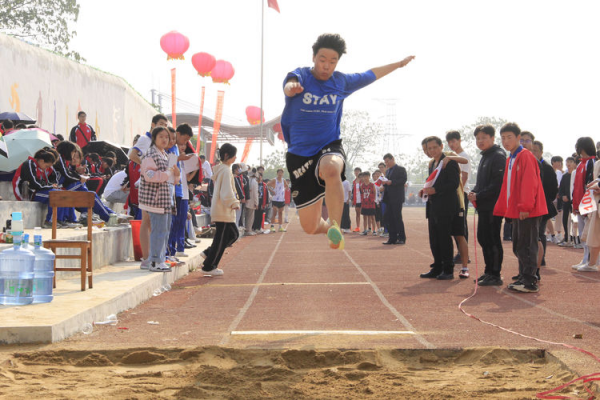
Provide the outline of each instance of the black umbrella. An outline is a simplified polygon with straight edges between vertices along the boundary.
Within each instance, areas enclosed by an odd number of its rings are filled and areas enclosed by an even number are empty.
[[[18,112],[2,112],[4,113],[0,113],[0,121],[10,120],[14,122],[18,122],[28,124],[32,124],[36,122],[36,120],[30,117],[24,113]]]
[[[102,158],[106,156],[109,151],[113,151],[116,155],[118,164],[126,165],[129,160],[126,153],[122,149],[120,145],[115,144],[111,142],[102,140],[103,141],[90,141],[86,146],[82,148],[83,154],[96,153]]]

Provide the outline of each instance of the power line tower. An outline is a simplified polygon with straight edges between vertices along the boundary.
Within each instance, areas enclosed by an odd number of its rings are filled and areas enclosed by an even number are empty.
[[[405,137],[411,136],[411,134],[400,132],[397,125],[397,110],[400,99],[394,98],[377,98],[376,100],[385,105],[385,111],[383,123],[384,127],[384,137],[381,146],[382,153],[390,153],[397,157],[401,151],[401,139]]]

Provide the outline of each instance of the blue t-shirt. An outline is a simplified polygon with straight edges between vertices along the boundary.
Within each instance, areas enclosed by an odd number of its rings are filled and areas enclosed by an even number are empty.
[[[340,125],[344,99],[357,90],[363,88],[376,80],[375,74],[370,70],[363,73],[347,74],[335,71],[331,77],[325,81],[318,80],[313,76],[309,67],[303,67],[288,73],[284,81],[284,86],[290,78],[296,77],[305,90],[292,97],[286,96],[286,104],[282,114],[281,123],[284,138],[288,145],[288,151],[294,154],[307,157],[313,156],[328,144],[340,138]]]
[[[175,191],[175,197],[183,197],[182,185],[180,183],[176,185],[174,185]],[[179,150],[177,144],[176,144],[171,148],[166,150],[167,155],[168,154],[174,154],[178,156],[180,155]],[[177,165],[180,170],[180,179],[184,179],[185,176],[183,168],[183,165],[181,161],[177,161]],[[174,186],[172,185],[170,184],[170,186]]]

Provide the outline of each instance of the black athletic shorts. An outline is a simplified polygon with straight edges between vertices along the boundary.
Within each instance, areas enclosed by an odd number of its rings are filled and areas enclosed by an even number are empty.
[[[452,218],[451,225],[451,235],[454,236],[465,236],[466,218],[465,211],[461,210]]]
[[[322,157],[329,154],[334,154],[340,156],[344,161],[344,167],[341,173],[341,179],[345,181],[345,166],[346,156],[340,139],[327,145],[316,154],[310,157],[306,157],[293,154],[289,152],[286,153],[286,165],[290,176],[292,196],[297,208],[300,209],[312,205],[324,197],[325,193],[325,183],[318,175],[318,166]]]
[[[368,208],[362,207],[361,210],[361,215],[366,216],[375,216],[376,214],[376,208]]]
[[[375,216],[376,222],[381,222],[382,220],[382,214],[381,205],[376,203],[376,211]]]
[[[276,208],[284,208],[285,206],[285,202],[283,201],[274,201],[273,199],[272,204],[272,206]]]

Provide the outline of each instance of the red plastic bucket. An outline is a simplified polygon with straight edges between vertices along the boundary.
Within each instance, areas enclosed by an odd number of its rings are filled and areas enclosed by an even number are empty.
[[[130,220],[132,235],[132,240],[134,253],[134,257],[136,261],[140,261],[142,258],[142,252],[140,240],[140,231],[142,220]]]

